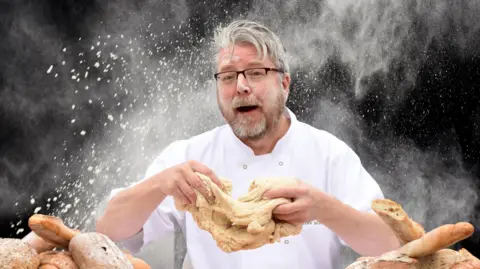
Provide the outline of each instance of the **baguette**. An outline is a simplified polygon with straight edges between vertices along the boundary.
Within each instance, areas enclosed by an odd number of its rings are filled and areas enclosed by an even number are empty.
[[[70,241],[76,235],[80,234],[80,231],[71,229],[64,225],[63,221],[59,218],[52,216],[45,215],[39,214],[34,214],[29,218],[28,225],[32,231],[44,240],[49,243],[55,244],[57,246],[62,248],[67,249]]]
[[[429,232],[422,237],[406,244],[399,249],[399,252],[405,254],[412,258],[426,257],[424,256],[430,255],[442,249],[447,248],[452,245],[458,242],[467,238],[473,234],[474,228],[470,223],[464,222],[460,222],[455,224],[449,224],[443,225]]]
[[[400,204],[388,199],[377,199],[372,202],[372,208],[377,215],[393,230],[395,235],[402,245],[415,240],[422,237],[425,233],[424,228],[418,223],[409,218],[409,217]]]

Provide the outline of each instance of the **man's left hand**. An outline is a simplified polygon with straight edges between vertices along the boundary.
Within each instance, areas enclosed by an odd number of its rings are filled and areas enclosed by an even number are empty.
[[[298,185],[294,187],[284,187],[274,188],[264,193],[264,197],[269,199],[280,198],[289,198],[294,201],[291,203],[283,204],[276,207],[273,212],[275,217],[280,220],[295,224],[302,224],[314,220],[318,204],[316,201],[318,194],[320,191],[309,185],[300,181]]]

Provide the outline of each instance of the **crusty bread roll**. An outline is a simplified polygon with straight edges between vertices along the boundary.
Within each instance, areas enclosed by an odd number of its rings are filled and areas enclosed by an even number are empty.
[[[400,261],[378,261],[369,265],[368,269],[418,269],[416,264],[414,263],[408,263]]]
[[[468,261],[461,262],[454,265],[450,268],[448,269],[480,269],[480,263],[470,261],[466,260]]]
[[[62,269],[57,267],[57,266],[49,264],[45,264],[47,265],[42,265],[37,269]]]
[[[452,245],[458,242],[467,238],[473,234],[474,228],[470,223],[464,222],[460,222],[455,224],[449,224],[443,225],[429,232],[422,237],[418,239],[408,243],[400,248],[398,251],[410,257],[415,258],[424,257],[432,254],[442,249],[447,248]]]
[[[377,199],[372,202],[372,208],[376,213],[377,215],[381,217],[384,222],[388,224],[391,229],[392,229],[402,245],[419,238],[423,236],[425,232],[424,228],[418,223],[409,218],[409,217],[400,204],[388,199]]]
[[[463,248],[458,251],[459,255],[460,255],[466,259],[466,261],[457,264],[452,267],[451,269],[480,269],[480,259],[479,259],[473,255],[467,250]]]
[[[344,269],[368,269],[371,264],[376,261],[377,257],[361,257],[356,260],[356,261],[352,263],[347,267]]]
[[[396,251],[391,251],[384,254],[378,257],[362,257],[358,258],[355,262],[349,265],[346,269],[407,269],[417,269],[418,261],[415,259],[409,257]]]
[[[370,262],[374,260],[375,259],[370,257],[365,259],[360,260],[356,260],[356,261],[352,263],[347,267],[344,269],[368,269],[368,266]]]
[[[44,252],[39,255],[40,261],[40,267],[37,269],[79,269],[74,260],[70,252],[66,251],[46,251],[48,252]]]
[[[135,269],[151,269],[150,265],[149,265],[144,261],[141,259],[137,258],[130,254],[124,251],[125,254],[127,258],[132,264],[134,268]]]
[[[127,269],[134,269],[132,264],[121,250],[117,246],[117,245],[106,236],[102,234],[94,232],[82,233],[72,238],[69,245],[69,249],[72,254],[74,260],[80,269],[102,269],[106,268]]]
[[[46,241],[64,249],[68,249],[69,242],[72,238],[80,233],[80,231],[71,229],[64,225],[63,221],[59,218],[52,216],[45,215],[39,214],[34,214],[29,218],[28,225],[32,231],[33,231],[39,236]]]
[[[431,269],[450,269],[454,265],[465,261],[465,258],[461,256],[458,252],[450,249],[441,249],[430,255],[423,257],[419,258],[420,268]]]
[[[383,269],[387,268],[396,269],[415,269],[418,263],[417,259],[414,259],[396,251],[392,251],[385,253],[379,257],[377,257],[374,261],[369,264],[368,269]]]
[[[38,236],[35,232],[31,231],[31,232],[21,239],[23,241],[30,245],[33,249],[34,248],[37,253],[41,253],[47,251],[53,250],[56,246],[56,245],[50,242],[45,241],[44,239]]]
[[[40,261],[38,256],[35,250],[28,244],[20,239],[8,238],[0,238],[0,268],[11,269],[38,269]]]
[[[480,262],[480,259],[479,259],[468,251],[467,249],[463,248],[459,250],[458,253],[464,257],[468,259],[473,261],[477,261]]]

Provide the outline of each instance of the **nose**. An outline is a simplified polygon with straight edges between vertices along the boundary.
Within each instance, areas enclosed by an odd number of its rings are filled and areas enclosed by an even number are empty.
[[[250,94],[252,90],[251,89],[248,82],[243,74],[239,74],[237,78],[237,93],[240,94]]]

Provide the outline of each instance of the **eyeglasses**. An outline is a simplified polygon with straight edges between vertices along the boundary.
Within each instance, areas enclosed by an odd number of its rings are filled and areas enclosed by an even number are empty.
[[[223,85],[231,85],[236,83],[239,74],[243,74],[247,81],[251,83],[262,81],[267,75],[268,71],[271,71],[284,73],[284,71],[279,69],[273,68],[249,68],[251,69],[246,69],[242,71],[228,71],[216,73],[214,74],[214,78]]]

